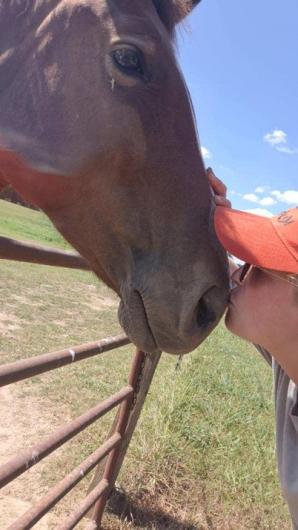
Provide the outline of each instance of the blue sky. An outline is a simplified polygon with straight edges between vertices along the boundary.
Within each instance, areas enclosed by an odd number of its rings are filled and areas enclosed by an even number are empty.
[[[251,0],[247,2],[239,0],[203,0],[189,17],[185,28],[178,32],[178,57],[193,99],[206,166],[210,165],[228,187],[230,198],[235,208],[273,214],[298,204],[298,0]]]

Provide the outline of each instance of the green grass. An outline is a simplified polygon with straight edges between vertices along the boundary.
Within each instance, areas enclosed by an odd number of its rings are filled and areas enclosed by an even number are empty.
[[[135,524],[107,517],[104,528],[116,530],[134,528],[166,530],[288,530],[290,525],[286,509],[280,495],[274,453],[274,419],[271,372],[254,348],[229,334],[222,323],[197,351],[184,358],[177,369],[177,358],[163,354],[120,477],[120,482],[131,502],[129,509],[135,516]],[[1,266],[1,292],[0,329],[2,324],[0,349],[3,362],[102,338],[120,331],[117,319],[117,298],[90,273],[2,261]],[[48,428],[83,412],[126,383],[133,347],[126,347],[83,362],[42,375],[17,385],[17,394],[22,415],[24,403],[38,401],[42,418],[52,418]],[[30,500],[29,488],[46,488],[98,446],[103,439],[111,421],[110,417],[90,428],[58,452],[43,469],[40,477],[26,488],[25,496]],[[11,236],[52,243],[61,239],[42,214],[0,201],[0,232]],[[88,477],[76,496],[72,497],[72,502],[83,496],[89,481]],[[33,430],[28,428],[28,439],[38,439],[38,425]],[[71,499],[67,498],[62,506],[67,506]]]
[[[227,516],[233,520],[233,515],[240,512],[242,524],[235,524],[235,528],[283,528],[282,522],[286,512],[281,508],[279,487],[276,474],[274,448],[273,410],[271,386],[272,372],[253,348],[228,334],[222,324],[190,359],[187,365],[179,376],[178,389],[169,418],[169,431],[176,440],[176,446],[185,446],[192,457],[189,472],[201,484],[208,509],[220,529],[220,520]]]
[[[53,226],[50,220],[41,212],[29,209],[0,199],[0,235],[30,241],[36,241],[49,246],[55,246],[65,248],[69,247],[68,243],[62,237]]]

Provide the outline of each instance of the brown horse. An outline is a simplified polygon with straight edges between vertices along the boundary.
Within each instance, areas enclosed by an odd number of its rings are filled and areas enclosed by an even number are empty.
[[[214,235],[210,193],[198,145],[190,100],[175,58],[173,39],[175,26],[198,1],[179,0],[2,0],[0,8],[0,178],[3,187],[8,182],[27,200],[43,209],[66,239],[88,260],[93,271],[118,293],[121,299],[119,314],[121,324],[131,340],[147,353],[159,350],[175,353],[187,352],[195,348],[216,325],[225,307],[227,294],[226,257]]]

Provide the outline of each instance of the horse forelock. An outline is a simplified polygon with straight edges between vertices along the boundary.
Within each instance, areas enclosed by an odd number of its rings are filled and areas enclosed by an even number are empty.
[[[194,6],[198,4],[201,0],[151,0],[162,22],[173,38],[176,23],[184,19],[187,14],[191,11]],[[30,9],[36,11],[36,4],[38,7],[37,11],[43,11],[53,7],[60,2],[57,0],[49,0],[46,2],[39,2],[36,0],[0,0],[0,13],[1,17],[8,9],[15,17],[20,17],[28,12]]]

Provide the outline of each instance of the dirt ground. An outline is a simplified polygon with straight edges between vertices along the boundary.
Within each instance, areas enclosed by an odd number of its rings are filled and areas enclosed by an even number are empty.
[[[26,441],[39,438],[48,432],[50,424],[53,428],[53,415],[46,412],[44,404],[40,403],[37,399],[27,396],[20,396],[16,386],[9,386],[0,389],[0,417],[6,419],[0,423],[0,464],[2,464],[11,457],[18,453],[26,447]],[[39,465],[31,469],[24,475],[1,490],[0,497],[0,528],[5,528],[16,519],[29,509],[32,505],[32,501],[37,500],[42,492],[42,487],[39,483],[44,464],[40,463]],[[53,516],[47,515],[42,520],[36,528],[43,530],[47,530],[54,527],[57,522]],[[32,498],[30,492],[30,501],[27,493],[30,488],[34,498]],[[54,419],[58,426],[57,415]],[[30,485],[34,484],[33,489]]]

